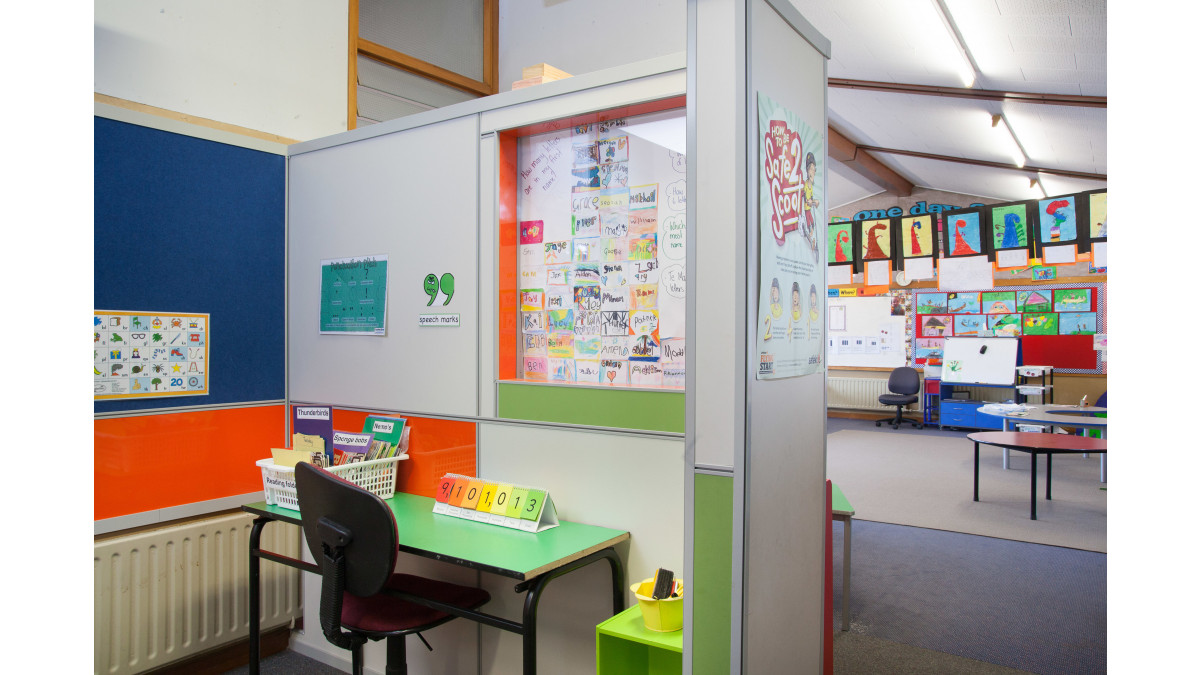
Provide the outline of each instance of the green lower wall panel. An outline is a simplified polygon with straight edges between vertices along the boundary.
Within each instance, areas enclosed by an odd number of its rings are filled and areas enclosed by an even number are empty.
[[[696,474],[695,479],[693,574],[695,580],[689,583],[694,600],[694,609],[692,629],[692,675],[727,675],[730,671],[733,497],[733,477]]]
[[[680,391],[584,388],[500,383],[498,389],[498,415],[502,418],[591,426],[684,433],[684,393]]]

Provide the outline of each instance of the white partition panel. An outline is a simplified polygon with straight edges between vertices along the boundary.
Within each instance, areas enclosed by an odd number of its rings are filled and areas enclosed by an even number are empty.
[[[825,506],[825,372],[777,380],[755,380],[753,374],[758,354],[748,354],[747,441],[743,472],[744,505],[743,636],[743,673],[820,672],[822,655]],[[826,127],[825,57],[809,40],[829,46],[786,1],[749,0],[747,35],[749,57],[747,158],[748,162],[749,297],[750,316],[758,317],[759,180],[757,95],[761,91],[824,136]],[[824,229],[818,222],[816,251],[824,251]],[[755,345],[755,321],[750,322],[747,344]],[[812,149],[818,155],[825,155],[825,147]]]
[[[629,580],[649,577],[658,566],[677,571],[683,570],[684,483],[682,439],[518,425],[480,424],[478,476],[548,489],[562,519],[627,530],[632,538],[619,547]],[[560,674],[595,673],[595,626],[612,615],[609,568],[602,561],[550,582],[538,608],[538,672]],[[499,675],[521,672],[521,636],[484,628],[481,649],[484,674]],[[519,618],[524,596],[514,593],[512,580],[484,574],[482,581],[493,597],[488,610],[509,618]],[[637,601],[626,591],[628,605]]]
[[[478,117],[467,116],[297,155],[289,159],[288,202],[288,282],[289,396],[291,400],[445,415],[478,415],[479,328],[478,305],[480,251],[478,239]],[[382,254],[388,255],[387,334],[382,336],[319,335],[320,260]],[[422,282],[428,274],[454,274],[455,292],[448,306],[440,294],[431,307]],[[418,316],[425,313],[459,314],[458,327],[419,327]]]

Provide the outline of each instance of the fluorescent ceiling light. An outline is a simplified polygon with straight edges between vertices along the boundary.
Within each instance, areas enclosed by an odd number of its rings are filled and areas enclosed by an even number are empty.
[[[1008,151],[1013,160],[1014,164],[1019,168],[1023,167],[1027,161],[1026,156],[1016,137],[1003,114],[995,114],[991,116],[991,124],[993,128],[998,130],[1006,139],[1005,143],[1008,147]]]
[[[951,18],[949,11],[942,0],[931,0],[934,9],[949,37],[959,58],[958,73],[965,87],[969,88],[974,85],[976,78],[976,69],[967,50],[961,35]]]

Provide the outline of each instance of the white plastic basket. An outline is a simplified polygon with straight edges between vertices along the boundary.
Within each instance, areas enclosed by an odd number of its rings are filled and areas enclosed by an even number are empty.
[[[384,499],[394,496],[397,465],[400,460],[407,459],[407,454],[394,457],[379,459],[332,467],[325,467],[329,472],[375,494]],[[299,511],[296,489],[294,467],[275,467],[272,457],[255,462],[262,470],[264,489],[267,504]]]

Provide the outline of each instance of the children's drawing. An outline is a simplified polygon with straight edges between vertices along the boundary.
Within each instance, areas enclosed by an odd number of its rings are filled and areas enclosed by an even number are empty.
[[[860,230],[862,241],[862,260],[881,259],[889,259],[891,255],[891,220],[877,220],[861,221]]]
[[[563,286],[567,285],[567,268],[564,267],[546,268],[546,283],[550,286]]]
[[[520,302],[522,311],[538,311],[544,309],[544,293],[543,289],[522,289],[520,292]]]
[[[829,248],[827,262],[832,263],[851,262],[853,258],[853,251],[851,245],[851,232],[852,222],[846,222],[832,223],[827,226],[827,244]]]
[[[1080,289],[1058,289],[1053,292],[1054,305],[1053,310],[1057,312],[1071,312],[1090,311],[1092,308],[1092,289],[1088,288]]]
[[[657,361],[660,357],[660,346],[658,341],[653,335],[647,334],[635,336],[630,338],[630,352],[629,359],[632,361]]]
[[[539,244],[543,242],[544,224],[540,219],[535,221],[522,221],[520,224],[520,245]]]
[[[575,182],[575,187],[600,188],[600,174],[598,165],[579,167],[571,168],[572,176]]]
[[[656,334],[658,329],[659,318],[657,310],[634,310],[629,313],[629,326],[630,334],[635,335],[645,335]]]
[[[1055,279],[1057,274],[1057,267],[1053,266],[1034,266],[1031,270],[1031,276],[1033,280],[1043,281]]]
[[[901,218],[901,238],[903,246],[904,257],[907,258],[927,256],[933,254],[932,236],[933,226],[933,218],[929,215],[923,215]]]
[[[570,258],[572,249],[570,241],[557,241],[553,242],[543,242],[544,259],[543,263],[547,265],[571,262]]]
[[[1057,315],[1059,320],[1058,331],[1060,335],[1091,335],[1096,333],[1097,329],[1096,325],[1097,321],[1096,313],[1092,312],[1065,312]]]
[[[577,167],[592,166],[598,164],[598,156],[597,145],[593,142],[577,142],[572,144],[573,154],[573,165]]]
[[[523,379],[533,381],[547,381],[548,362],[546,357],[525,357],[523,360]]]
[[[919,314],[935,314],[948,312],[947,307],[948,293],[916,293],[916,312]]]
[[[658,197],[658,184],[648,184],[646,185],[634,186],[630,188],[628,207],[631,210],[643,210],[648,209],[652,210],[656,209]]]
[[[664,365],[663,369],[662,386],[667,387],[672,387],[681,388],[685,387],[685,369],[682,367]]]
[[[572,260],[575,262],[594,262],[599,261],[601,257],[600,245],[601,239],[593,237],[591,238],[578,238],[573,240],[573,253]]]
[[[614,262],[627,260],[629,257],[629,243],[627,238],[619,237],[617,238],[605,238],[600,240],[601,254],[600,259],[605,262]]]
[[[977,314],[966,314],[962,315],[955,315],[954,320],[954,336],[982,336],[988,334],[987,327],[986,316]]]
[[[955,256],[976,255],[982,252],[979,212],[967,212],[947,216],[951,247],[948,255]]]
[[[600,266],[601,284],[605,287],[612,287],[623,286],[627,284],[627,280],[624,265],[619,263],[615,264],[606,264]]]
[[[939,338],[917,338],[914,353],[915,362],[919,365],[929,365],[934,366],[941,365],[944,348],[944,340]]]
[[[997,314],[987,316],[988,328],[992,335],[999,337],[1020,337],[1022,321],[1020,314]]]
[[[628,162],[617,162],[619,163],[603,164],[599,165],[599,179],[601,188],[607,188],[624,187],[628,185],[629,173],[629,169]]]
[[[560,358],[550,357],[548,360],[548,379],[551,381],[574,381],[575,375],[575,366],[573,358]]]
[[[559,310],[550,310],[545,313],[547,317],[547,327],[550,331],[567,332],[574,332],[574,308]]]
[[[1025,204],[1013,204],[1005,206],[993,207],[992,212],[992,221],[993,243],[995,249],[1006,249],[1028,247],[1027,227],[1028,219]]]
[[[628,310],[630,307],[630,289],[627,287],[602,287],[600,297],[602,311],[613,311]]]
[[[574,358],[574,333],[562,332],[553,332],[549,334],[547,345],[547,355],[552,358]]]
[[[601,321],[602,323],[602,336],[629,335],[629,311],[602,311]]]
[[[629,237],[629,260],[651,260],[657,258],[657,234],[650,234],[633,237]]]
[[[601,324],[601,312],[592,310],[576,310],[575,315],[574,331],[576,335],[585,336],[600,336],[602,331]]]
[[[664,338],[661,342],[661,356],[662,362],[682,367],[686,364],[685,342],[685,338]]]
[[[663,371],[661,366],[655,362],[643,362],[631,361],[629,364],[629,372],[630,384],[636,386],[661,386],[663,377]]]
[[[1024,313],[1030,313],[1049,312],[1052,308],[1049,298],[1046,293],[1039,291],[1018,291],[1017,296],[1017,311]]]
[[[1000,291],[998,292],[983,292],[981,295],[981,309],[983,313],[990,314],[1006,314],[1016,312],[1016,296],[1015,292],[1009,291]]]
[[[624,360],[613,360],[605,359],[601,361],[601,383],[617,385],[624,385],[628,384],[628,361]]]
[[[1043,243],[1055,243],[1075,241],[1077,237],[1076,226],[1076,216],[1074,195],[1039,201],[1039,213],[1041,226],[1039,240]]]
[[[550,310],[558,310],[570,308],[574,305],[574,296],[570,289],[564,287],[562,288],[555,288],[545,294],[545,309]]]
[[[599,360],[591,359],[581,359],[577,358],[575,361],[575,382],[595,384],[600,382],[601,369]]]
[[[569,282],[574,285],[593,284],[600,284],[599,264],[593,263],[579,263],[573,265]]]
[[[630,309],[657,309],[658,284],[638,284],[630,287]]]
[[[953,314],[964,313],[981,313],[980,292],[948,292],[947,302],[948,312]]]
[[[622,359],[626,359],[630,356],[630,352],[627,335],[620,336],[605,336],[601,337],[601,345],[600,358],[613,360]]]
[[[953,316],[949,315],[931,315],[922,317],[921,328],[921,337],[944,337],[953,335]]]
[[[601,310],[601,287],[593,284],[579,285],[574,287],[574,304],[576,309],[583,310]]]
[[[1023,314],[1023,322],[1022,331],[1024,335],[1058,335],[1058,314],[1050,313],[1038,313],[1036,314]]]
[[[628,212],[623,209],[616,209],[612,210],[600,210],[600,232],[601,236],[609,238],[614,237],[624,237],[628,235],[629,231],[629,221]]]
[[[597,143],[599,161],[603,164],[628,161],[629,141],[628,136],[618,136],[600,139]]]
[[[598,334],[593,336],[581,336],[577,334],[574,343],[576,358],[599,358],[601,347],[601,339]],[[599,324],[599,316],[596,312],[597,324],[597,328]]]
[[[637,235],[656,234],[658,230],[658,224],[657,211],[653,209],[632,210],[628,211],[629,235]]]
[[[1107,237],[1107,192],[1102,193],[1094,193],[1089,196],[1089,212],[1090,216],[1089,220],[1090,234],[1093,239],[1101,239]]]
[[[524,348],[523,352],[525,356],[547,356],[547,351],[548,335],[545,333],[527,333],[523,335]]]
[[[544,333],[546,330],[546,323],[545,312],[539,311],[522,312],[522,333]]]

